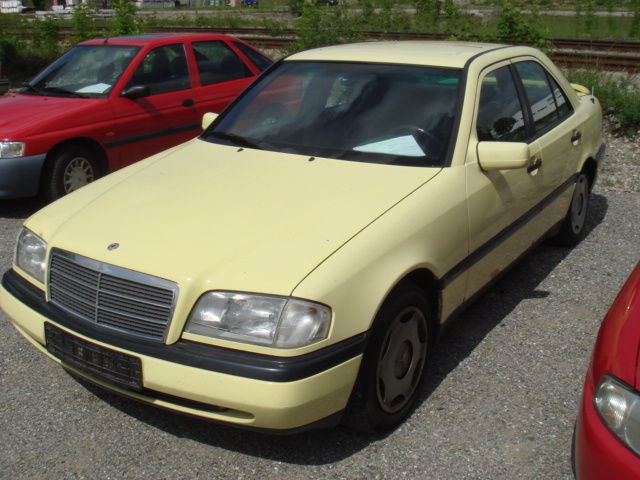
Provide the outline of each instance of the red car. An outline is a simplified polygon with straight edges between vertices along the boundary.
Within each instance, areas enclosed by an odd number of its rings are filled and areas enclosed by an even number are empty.
[[[575,442],[575,473],[578,480],[628,480],[640,478],[640,261],[620,292],[601,325],[586,377],[580,411],[576,425]]]
[[[49,202],[92,181],[100,176],[192,138],[200,131],[201,119],[204,112],[219,112],[247,86],[257,75],[271,64],[272,60],[239,39],[223,35],[207,34],[148,34],[134,36],[97,39],[80,43],[55,61],[17,93],[0,97],[0,198],[27,197],[41,192]]]

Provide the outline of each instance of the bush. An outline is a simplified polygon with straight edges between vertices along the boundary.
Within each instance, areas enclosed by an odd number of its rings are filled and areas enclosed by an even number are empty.
[[[298,38],[287,50],[287,54],[310,48],[362,40],[363,36],[361,30],[361,17],[350,15],[348,10],[343,5],[327,8],[305,4],[302,9],[301,17],[297,20],[296,27],[298,34]]]
[[[508,43],[522,43],[532,45],[541,49],[545,49],[550,46],[550,42],[546,39],[547,33],[540,25],[540,18],[536,11],[528,15],[523,15],[519,9],[514,7],[510,2],[507,1],[502,4],[502,9],[497,22],[497,34],[499,40]]]
[[[78,42],[90,39],[96,37],[96,25],[93,6],[87,3],[81,3],[75,7],[73,11],[72,22],[73,38],[74,42]]]
[[[614,131],[631,136],[640,130],[640,87],[633,76],[595,70],[573,70],[568,73],[569,81],[581,84],[591,89],[601,102],[604,112],[611,117],[614,123]]]
[[[129,0],[115,0],[111,2],[111,6],[114,10],[114,15],[111,20],[109,29],[111,34],[116,36],[134,34],[140,33],[141,29],[141,23],[135,18],[135,14],[138,8]]]

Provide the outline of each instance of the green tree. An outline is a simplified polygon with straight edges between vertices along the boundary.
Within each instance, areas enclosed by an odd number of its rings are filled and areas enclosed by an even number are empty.
[[[89,3],[82,3],[74,8],[72,19],[72,28],[74,41],[78,42],[90,39],[96,37],[96,22],[93,5]]]
[[[541,25],[539,14],[535,11],[528,15],[523,15],[518,8],[513,7],[509,1],[503,3],[502,9],[498,19],[497,25],[498,37],[500,41],[511,43],[522,43],[532,45],[544,49],[548,48],[550,44],[546,38],[547,32]]]
[[[110,25],[110,33],[113,35],[127,35],[140,33],[141,29],[141,22],[138,21],[135,16],[137,8],[133,2],[129,0],[113,0],[110,5],[114,10],[114,15],[111,20]]]

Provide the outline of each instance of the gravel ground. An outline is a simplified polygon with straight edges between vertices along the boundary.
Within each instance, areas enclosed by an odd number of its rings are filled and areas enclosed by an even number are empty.
[[[582,380],[598,325],[625,279],[640,256],[640,142],[611,138],[600,184],[594,190],[587,238],[577,247],[570,250],[546,246],[536,249],[455,322],[439,342],[430,376],[416,411],[401,427],[386,436],[361,436],[343,428],[288,437],[271,437],[210,424],[147,407],[78,382],[24,341],[0,312],[0,479],[109,479],[116,478],[315,479],[571,479],[570,444]],[[0,265],[2,272],[10,265],[14,240],[22,219],[38,207],[34,201],[0,201]]]

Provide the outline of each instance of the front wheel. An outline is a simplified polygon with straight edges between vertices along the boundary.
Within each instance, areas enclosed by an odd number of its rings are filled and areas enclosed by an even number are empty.
[[[402,422],[411,410],[419,394],[432,337],[432,325],[430,308],[426,298],[420,290],[412,286],[392,294],[385,302],[376,318],[364,356],[359,375],[347,409],[346,424],[358,430],[368,432],[380,432],[392,429]]]
[[[562,222],[558,233],[551,239],[552,243],[562,246],[575,246],[585,237],[585,226],[589,204],[590,188],[590,183],[586,174],[582,171],[578,177],[575,187],[570,206],[566,216]]]
[[[55,155],[52,159],[43,179],[43,193],[46,200],[51,202],[88,184],[100,177],[98,164],[92,151],[78,146],[72,146],[66,148]]]

